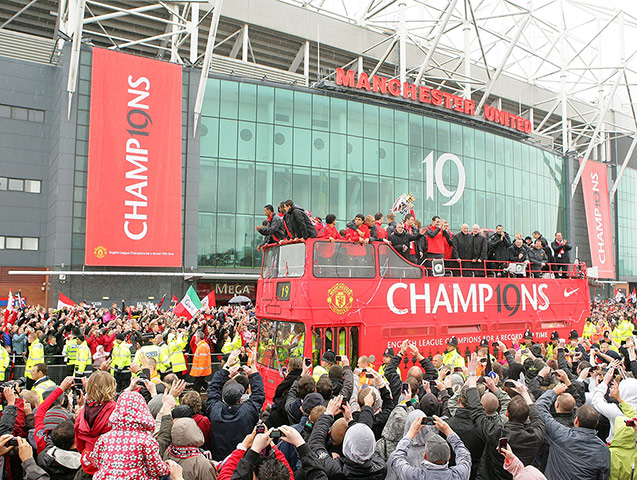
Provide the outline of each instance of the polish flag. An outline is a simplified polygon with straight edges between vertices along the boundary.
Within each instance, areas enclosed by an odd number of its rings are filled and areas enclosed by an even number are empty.
[[[57,305],[57,309],[60,310],[66,307],[73,307],[77,305],[76,303],[66,296],[60,292],[59,293],[59,297]]]
[[[215,293],[213,289],[208,295],[201,300],[202,308],[207,308],[216,307],[216,302]]]

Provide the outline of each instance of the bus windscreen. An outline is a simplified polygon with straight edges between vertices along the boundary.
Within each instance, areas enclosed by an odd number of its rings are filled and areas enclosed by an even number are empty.
[[[259,324],[259,328],[257,350],[257,360],[260,364],[270,368],[277,369],[287,365],[290,357],[296,357],[303,358],[305,335],[305,328],[304,323],[273,320],[262,318]]]
[[[305,270],[305,245],[301,243],[292,244],[270,247],[264,250],[264,255],[262,273],[262,278],[282,278],[303,277]]]

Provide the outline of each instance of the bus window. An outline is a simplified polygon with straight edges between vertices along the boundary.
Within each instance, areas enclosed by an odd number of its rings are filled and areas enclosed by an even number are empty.
[[[423,269],[410,264],[387,245],[384,244],[379,246],[379,266],[380,276],[384,278],[400,279],[407,278],[419,279],[423,277]]]
[[[261,364],[271,368],[277,369],[287,365],[290,357],[297,357],[302,358],[304,352],[305,328],[302,323],[280,321],[265,319],[261,319],[259,326],[259,331],[257,347],[257,361]]]
[[[319,328],[313,330],[313,342],[312,355],[313,365],[318,365],[319,361],[322,351],[322,330]]]
[[[356,365],[359,355],[359,327],[353,326],[350,330],[350,344],[349,357],[351,365]]]
[[[346,347],[347,343],[347,332],[345,327],[340,327],[338,330],[338,340],[336,354],[339,355],[344,355],[346,356],[348,352],[347,351]]]
[[[334,344],[333,339],[332,328],[326,328],[325,333],[325,351],[331,350],[333,351],[334,350],[333,346]]]
[[[280,249],[278,271],[278,278],[295,277],[300,277],[304,275],[305,261],[305,252],[306,248],[304,243],[295,243],[281,246]]]
[[[330,242],[318,241],[314,243],[313,260],[313,272],[315,277],[320,278],[375,278],[375,262],[374,247],[371,245],[362,245],[345,242],[337,242],[333,244]]]

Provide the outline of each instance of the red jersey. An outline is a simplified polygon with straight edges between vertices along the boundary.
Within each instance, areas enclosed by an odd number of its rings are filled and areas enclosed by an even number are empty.
[[[377,230],[377,236],[376,238],[380,240],[385,239],[389,238],[388,237],[387,231],[383,228],[381,222],[377,221],[375,221]]]
[[[325,238],[329,239],[329,238],[342,240],[343,238],[336,227],[332,225],[325,225],[318,235],[318,238]]]
[[[358,229],[353,229],[348,227],[346,231],[346,238],[351,241],[358,242],[365,239],[370,238],[370,234],[369,227],[365,224],[360,225],[362,226],[357,227]],[[359,229],[363,233],[363,235],[359,235]]]
[[[444,247],[444,259],[451,259],[452,257],[453,250],[453,246],[448,243],[445,238]],[[452,239],[454,235],[453,233],[449,231],[450,238]]]

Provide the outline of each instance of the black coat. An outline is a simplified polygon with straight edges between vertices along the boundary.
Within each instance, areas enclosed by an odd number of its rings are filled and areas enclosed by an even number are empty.
[[[486,260],[487,258],[488,245],[487,238],[483,236],[480,232],[479,234],[475,235],[473,241],[473,248],[472,259],[481,260]]]
[[[512,244],[508,233],[504,232],[504,236],[501,236],[494,232],[490,236],[488,240],[488,255],[489,259],[497,261],[508,261],[508,249]]]
[[[273,400],[272,410],[267,423],[269,427],[277,427],[288,424],[288,417],[285,408],[286,397],[290,389],[296,380],[302,375],[302,369],[296,369],[289,372],[287,376],[283,380],[276,388]]]
[[[573,247],[567,243],[562,245],[558,245],[557,240],[554,240],[551,244],[552,249],[554,253],[554,259],[555,263],[570,263],[569,252]]]
[[[453,243],[453,258],[466,260],[470,260],[475,257],[473,257],[473,248],[474,238],[471,233],[465,234],[462,232],[460,232],[454,236],[452,241]]]
[[[401,235],[396,230],[388,237],[389,241],[399,254],[410,261],[416,261],[410,253],[410,242],[418,240],[422,235],[418,233],[414,235],[409,233],[405,230]],[[406,249],[402,248],[406,245]]]
[[[517,247],[514,242],[507,250],[508,252],[508,261],[513,262],[525,262],[528,258],[528,248],[524,243],[521,247]],[[519,257],[520,253],[523,254],[522,258]]]
[[[287,236],[283,222],[283,218],[278,215],[279,214],[274,214],[269,221],[269,226],[261,228],[258,232],[265,237],[262,243],[264,245],[277,242],[283,240],[287,238]]]
[[[549,263],[549,259],[546,252],[543,248],[538,249],[534,247],[529,250],[527,254],[528,258],[532,265],[531,266],[532,270],[539,270],[542,263]]]
[[[465,408],[458,408],[455,415],[446,421],[452,429],[460,438],[465,446],[470,451],[472,462],[470,478],[472,480],[476,478],[481,459],[484,449],[484,439],[477,431],[472,421],[469,409]]]
[[[309,217],[301,207],[297,205],[293,205],[287,213],[285,214],[284,219],[288,229],[293,238],[302,238],[304,239],[316,237],[317,233],[314,225]]]

